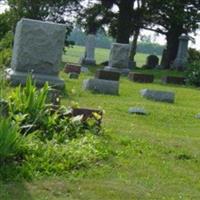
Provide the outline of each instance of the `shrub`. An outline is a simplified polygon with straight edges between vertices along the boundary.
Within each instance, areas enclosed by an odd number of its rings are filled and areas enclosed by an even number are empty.
[[[197,50],[192,48],[189,48],[188,53],[188,62],[191,63],[200,61],[200,51]]]
[[[60,106],[55,109],[51,104],[47,104],[48,94],[50,87],[46,83],[42,89],[37,89],[33,82],[31,77],[29,77],[24,88],[20,86],[13,91],[9,99],[10,99],[9,108],[10,106],[10,114],[15,121],[19,124],[21,128],[21,132],[24,134],[29,134],[37,130],[39,138],[43,141],[50,140],[56,135],[57,140],[61,143],[67,139],[71,139],[75,138],[79,135],[84,135],[88,130],[94,134],[100,134],[100,129],[98,125],[97,120],[95,116],[83,123],[81,116],[75,117],[71,117],[69,113],[69,109]]]
[[[187,76],[187,80],[186,78],[187,83],[191,85],[200,86],[200,61],[195,61],[197,62],[194,62],[188,65]]]

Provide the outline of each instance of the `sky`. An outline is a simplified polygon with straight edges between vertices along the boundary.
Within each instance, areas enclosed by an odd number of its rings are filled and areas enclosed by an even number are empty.
[[[193,44],[190,40],[189,45],[190,47],[195,48],[199,50],[200,50],[200,30],[198,30],[196,34],[197,35],[191,34],[191,36],[195,38],[195,44]],[[156,35],[155,42],[160,44],[165,45],[166,43],[165,36],[161,35]],[[155,37],[155,33],[154,33],[151,31],[143,30],[141,33],[141,34],[146,35],[151,35],[152,38]],[[6,8],[7,9],[9,7],[1,4],[0,5],[0,13],[4,12]]]

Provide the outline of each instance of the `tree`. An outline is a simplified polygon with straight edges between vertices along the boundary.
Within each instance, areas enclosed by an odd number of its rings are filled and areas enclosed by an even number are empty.
[[[66,24],[66,35],[68,36],[73,28],[72,23],[72,19],[68,18],[66,18],[66,16],[78,11],[81,7],[81,3],[80,5],[81,0],[7,0],[7,2],[10,8],[9,13],[9,17],[10,21],[13,31],[14,31],[17,21],[18,21],[23,17],[39,20],[47,21],[51,21],[59,23],[63,23]],[[66,40],[66,45],[72,44],[70,42]]]
[[[157,14],[153,15],[153,20],[154,28],[147,28],[147,29],[155,31],[162,34],[166,35],[167,45],[166,60],[164,66],[167,69],[171,67],[171,65],[175,59],[177,54],[179,42],[179,39],[180,35],[184,33],[187,34],[191,32],[196,30],[198,27],[198,22],[200,21],[200,17],[199,12],[200,4],[199,0],[161,0],[152,0],[151,4],[149,6],[157,10]]]

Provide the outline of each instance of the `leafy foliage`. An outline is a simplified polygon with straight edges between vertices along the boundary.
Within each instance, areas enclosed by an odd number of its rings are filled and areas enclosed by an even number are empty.
[[[1,40],[0,41],[0,67],[6,66],[7,68],[10,65],[11,61],[12,49],[11,51],[13,39],[13,34],[11,32],[7,32],[3,39]]]
[[[199,87],[200,85],[200,61],[194,61],[194,62],[188,65],[187,80],[188,83],[192,85],[197,86]]]
[[[97,122],[99,120],[98,115],[94,113],[94,117],[87,120],[82,120],[83,116],[78,116],[74,117],[70,115],[69,109],[61,106],[54,107],[48,100],[48,94],[51,89],[46,83],[41,89],[37,89],[33,81],[31,76],[29,76],[24,88],[20,86],[13,90],[8,100],[9,108],[9,119],[0,118],[0,161],[5,160],[5,164],[0,166],[0,177],[6,178],[16,178],[16,172],[21,177],[29,178],[30,177],[40,175],[47,175],[67,173],[71,170],[79,169],[81,167],[86,167],[93,163],[106,157],[108,153],[99,135],[101,128]],[[9,162],[6,161],[9,157]],[[10,170],[14,168],[16,170]]]
[[[5,160],[6,159],[14,157],[20,154],[23,144],[23,140],[20,134],[19,133],[19,128],[12,120],[8,118],[9,119],[0,118],[0,160],[1,162]]]
[[[197,50],[192,48],[189,48],[188,53],[189,54],[188,61],[190,63],[198,61],[200,61],[200,51]]]

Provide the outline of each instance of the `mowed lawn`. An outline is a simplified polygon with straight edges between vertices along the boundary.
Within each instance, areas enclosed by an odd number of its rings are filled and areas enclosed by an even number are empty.
[[[81,46],[74,46],[74,47],[66,49],[66,52],[64,56],[63,57],[63,61],[66,62],[74,62],[76,63],[80,61],[80,59],[84,54],[85,48]],[[97,64],[98,64],[102,62],[107,61],[109,60],[109,56],[110,50],[108,49],[96,48],[95,52],[95,56]],[[147,54],[139,53],[137,53],[135,58],[137,62],[137,65],[140,66],[144,65],[146,61]]]
[[[167,85],[160,84],[160,77],[165,74],[180,74],[176,72],[164,71],[154,70],[156,71],[145,71],[145,73],[153,73],[157,76],[154,84],[142,84],[130,82],[126,77],[122,77],[120,81],[120,96],[115,96],[96,94],[82,90],[82,83],[84,79],[93,77],[93,73],[81,74],[80,79],[76,80],[68,79],[66,74],[60,73],[66,82],[66,88],[67,94],[62,100],[63,105],[68,106],[77,102],[81,107],[100,108],[105,111],[103,122],[103,126],[108,147],[111,152],[110,159],[97,163],[89,169],[83,169],[76,173],[61,177],[45,177],[38,180],[14,182],[7,182],[0,181],[0,200],[67,200],[158,200],[196,200],[200,199],[200,120],[193,117],[200,112],[200,90],[197,88],[192,88],[183,86]],[[142,98],[138,92],[144,88],[149,88],[175,92],[176,96],[176,100],[174,104],[153,102]],[[150,114],[146,116],[130,115],[127,111],[131,106],[137,106],[145,108]],[[102,56],[98,62],[103,61],[106,54],[102,49]],[[69,61],[77,61],[71,57],[73,56],[69,56]]]

